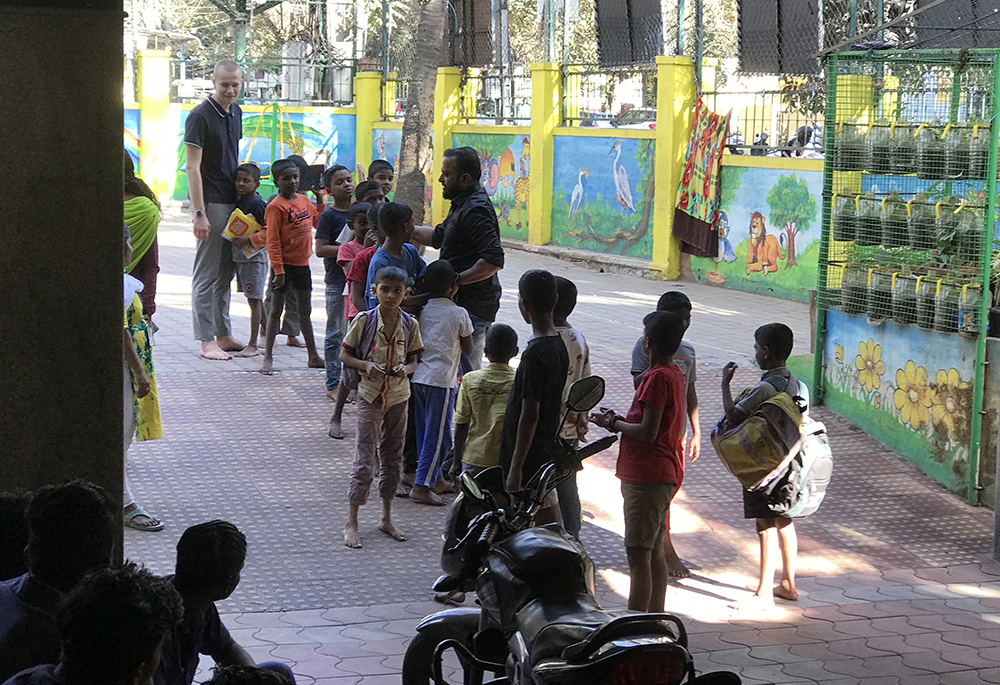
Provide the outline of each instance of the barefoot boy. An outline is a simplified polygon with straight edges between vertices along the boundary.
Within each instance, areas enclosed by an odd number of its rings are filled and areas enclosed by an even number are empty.
[[[420,314],[421,332],[425,349],[412,379],[412,390],[415,402],[415,432],[418,454],[416,474],[410,497],[414,502],[442,507],[447,502],[434,491],[443,487],[442,468],[446,457],[452,446],[452,419],[455,403],[458,370],[461,354],[471,354],[473,326],[468,312],[453,301],[458,290],[457,275],[452,265],[444,260],[437,260],[428,266],[425,273],[425,284],[429,297]]]
[[[266,210],[268,255],[272,269],[271,287],[274,295],[267,320],[265,356],[260,371],[265,374],[271,374],[273,363],[273,350],[287,291],[295,291],[301,328],[308,352],[308,367],[313,368],[324,368],[325,362],[317,353],[310,316],[312,280],[308,263],[312,252],[312,230],[318,212],[306,196],[298,193],[299,169],[293,161],[279,160],[272,165],[271,172],[280,194],[269,203]]]
[[[367,214],[371,207],[368,203],[356,202],[348,210],[348,227],[352,230],[351,238],[338,247],[337,263],[342,269],[346,278],[351,271],[354,260],[363,249],[363,244],[369,229]],[[334,411],[331,417],[327,433],[331,438],[343,439],[342,420],[343,409],[348,399],[351,390],[357,391],[345,381],[345,376],[341,373],[341,380],[336,390]],[[345,321],[348,325],[359,312],[350,299],[350,281],[347,281],[343,296]]]
[[[696,388],[696,355],[694,347],[687,341],[682,340],[677,351],[673,356],[673,364],[679,367],[684,377],[685,391],[685,411],[690,422],[692,432],[689,441],[684,434],[689,462],[693,464],[699,458],[701,438],[698,403]],[[674,314],[681,319],[686,333],[691,321],[692,305],[687,295],[682,292],[674,290],[663,293],[657,304],[657,311],[666,311]],[[664,547],[670,576],[676,578],[690,578],[690,572],[683,563],[673,546],[670,535],[670,522],[668,517],[664,539]],[[649,359],[644,352],[642,344],[643,338],[639,337],[632,351],[631,372],[634,378],[634,386],[638,388],[644,373],[649,367]],[[681,485],[679,481],[673,495],[675,496]],[[683,470],[679,478],[683,480]]]
[[[504,469],[507,491],[519,491],[547,463],[553,460],[556,435],[559,427],[564,385],[568,372],[569,360],[565,345],[553,324],[553,311],[558,298],[556,282],[552,274],[543,270],[528,270],[519,279],[518,305],[524,320],[531,325],[533,337],[527,345],[516,373],[506,410],[498,462]],[[535,520],[537,526],[560,521],[558,497],[554,488],[545,498]]]
[[[360,372],[358,407],[358,445],[349,488],[349,518],[344,530],[344,545],[353,548],[362,547],[358,527],[358,509],[366,503],[376,466],[380,467],[379,493],[384,505],[379,530],[401,542],[407,537],[392,524],[391,507],[400,478],[400,469],[407,422],[407,403],[410,393],[408,376],[416,370],[418,354],[423,350],[418,322],[399,308],[408,295],[406,271],[395,267],[384,267],[375,276],[374,288],[378,301],[378,306],[355,317],[344,339],[341,361]],[[369,317],[377,317],[373,326],[368,325]]]
[[[249,341],[244,349],[234,353],[234,357],[253,357],[259,354],[257,345],[258,333],[264,320],[263,299],[267,281],[267,253],[262,248],[266,248],[266,233],[261,230],[249,236],[243,236],[235,238],[232,245],[232,257],[235,267],[238,291],[245,293],[251,313],[251,328]],[[253,216],[261,226],[265,226],[265,212],[267,204],[257,191],[260,184],[260,170],[256,164],[244,163],[237,168],[235,183],[239,197],[235,206],[246,215]],[[249,247],[260,251],[248,258],[243,250]]]
[[[608,408],[590,416],[595,424],[622,435],[616,471],[624,498],[625,541],[631,581],[628,609],[646,612],[663,612],[669,576],[663,546],[668,509],[682,472],[683,450],[681,439],[684,424],[683,377],[679,368],[671,363],[683,334],[683,324],[677,316],[667,312],[654,312],[644,318],[643,348],[651,363],[639,385],[627,416],[623,417]]]
[[[763,493],[743,490],[744,518],[755,518],[760,548],[760,575],[756,592],[747,602],[748,608],[757,605],[765,609],[773,606],[774,595],[792,601],[799,599],[794,580],[797,552],[797,537],[792,519],[775,514],[770,508]],[[760,369],[764,372],[759,383],[738,403],[734,402],[730,386],[737,364],[731,361],[723,368],[722,379],[723,402],[727,420],[731,427],[743,422],[764,402],[779,392],[786,392],[794,397],[800,393],[798,380],[785,367],[793,346],[793,334],[790,328],[780,323],[770,323],[755,330],[755,358]],[[782,560],[782,575],[780,584],[772,589],[775,561],[770,552],[771,542],[776,534]],[[743,608],[742,603],[733,608]]]

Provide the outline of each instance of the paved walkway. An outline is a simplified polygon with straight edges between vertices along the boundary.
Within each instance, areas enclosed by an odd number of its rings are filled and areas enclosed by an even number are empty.
[[[174,544],[186,526],[215,517],[232,520],[248,535],[250,548],[241,586],[220,608],[235,636],[259,660],[276,658],[291,663],[301,683],[398,683],[401,658],[417,619],[438,609],[428,590],[437,574],[443,511],[396,500],[396,517],[411,539],[400,544],[377,532],[377,501],[362,510],[363,551],[346,549],[341,538],[354,436],[351,406],[345,414],[348,440],[335,442],[324,434],[332,404],[324,397],[323,372],[306,369],[304,350],[279,347],[274,377],[255,374],[260,359],[211,362],[199,359],[191,336],[190,275],[194,243],[188,223],[172,211],[161,226],[156,361],[167,438],[133,447],[130,474],[141,503],[168,523],[162,534],[126,532],[126,554],[159,572],[172,571]],[[1000,683],[1000,566],[990,559],[993,512],[969,507],[882,446],[820,407],[812,415],[827,424],[837,461],[835,477],[821,511],[799,523],[801,600],[765,614],[737,615],[726,605],[749,595],[756,578],[757,543],[751,522],[743,520],[739,486],[720,464],[707,442],[704,457],[689,469],[673,514],[675,544],[695,576],[670,587],[667,608],[686,618],[698,670],[734,669],[749,683]],[[625,411],[632,396],[627,360],[645,315],[668,284],[591,271],[546,257],[511,251],[502,278],[505,292],[499,319],[528,334],[516,308],[516,279],[527,268],[546,268],[577,282],[580,302],[571,320],[589,337],[593,368],[609,382],[605,405]],[[695,306],[689,338],[699,353],[698,386],[705,434],[721,411],[719,371],[728,360],[741,362],[736,385],[752,383],[752,332],[758,325],[776,319],[790,324],[803,348],[809,337],[808,309],[800,304],[683,283]],[[579,479],[586,521],[581,535],[598,568],[601,603],[621,607],[629,589],[614,449],[590,460]],[[322,265],[314,259],[314,326],[323,330]],[[241,295],[233,294],[234,333],[246,337],[249,312]]]

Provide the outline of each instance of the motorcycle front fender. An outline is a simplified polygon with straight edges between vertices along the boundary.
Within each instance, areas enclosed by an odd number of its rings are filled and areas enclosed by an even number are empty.
[[[476,633],[479,628],[481,610],[477,608],[452,608],[432,614],[424,618],[416,627],[416,631],[421,634],[428,634],[439,632],[446,635],[445,639],[455,637],[456,633],[464,632],[471,636]]]

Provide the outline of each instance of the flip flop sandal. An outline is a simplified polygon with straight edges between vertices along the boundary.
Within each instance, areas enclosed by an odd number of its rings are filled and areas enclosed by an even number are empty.
[[[140,506],[136,506],[134,510],[128,513],[124,514],[124,524],[126,527],[141,531],[150,532],[157,532],[164,529],[164,523],[152,516]],[[153,522],[145,525],[134,521],[137,516],[145,516]]]

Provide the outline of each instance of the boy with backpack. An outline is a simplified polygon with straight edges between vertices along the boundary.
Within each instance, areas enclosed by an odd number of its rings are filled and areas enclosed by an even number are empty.
[[[406,271],[390,266],[381,268],[375,275],[373,289],[378,301],[377,306],[356,316],[344,338],[341,360],[346,366],[359,372],[358,391],[358,444],[349,489],[349,519],[344,529],[344,545],[353,548],[362,548],[358,527],[358,509],[366,503],[376,467],[380,466],[379,492],[384,508],[378,529],[398,541],[406,541],[406,535],[392,524],[391,505],[400,481],[400,468],[407,423],[407,405],[410,394],[409,376],[416,370],[418,354],[423,350],[418,322],[400,308],[408,293]]]
[[[798,599],[794,578],[797,553],[797,538],[792,518],[774,513],[763,490],[743,490],[744,518],[755,519],[760,548],[760,572],[757,590],[747,604],[760,604],[763,609],[773,605],[774,596],[793,601]],[[760,382],[734,402],[730,386],[737,364],[731,361],[724,368],[722,374],[722,390],[726,421],[729,426],[736,426],[746,421],[763,403],[782,392],[795,397],[800,393],[799,383],[786,367],[786,362],[791,353],[793,345],[793,333],[789,327],[780,323],[770,323],[755,330],[755,358],[759,367],[763,372]],[[770,552],[772,538],[776,535],[782,559],[782,575],[780,584],[772,588],[775,562]]]
[[[683,473],[684,384],[682,372],[672,361],[681,341],[684,329],[681,319],[670,312],[653,312],[644,318],[643,348],[650,361],[650,366],[643,376],[627,415],[623,417],[603,407],[591,416],[591,421],[607,430],[622,433],[616,470],[624,500],[625,542],[631,582],[628,609],[645,612],[663,612],[669,575],[664,548],[667,516],[672,498]]]

